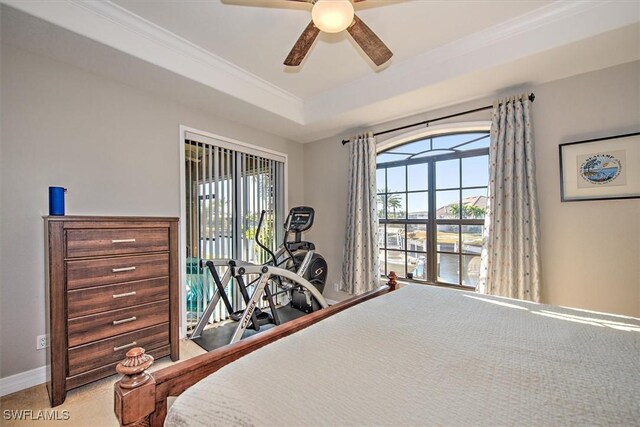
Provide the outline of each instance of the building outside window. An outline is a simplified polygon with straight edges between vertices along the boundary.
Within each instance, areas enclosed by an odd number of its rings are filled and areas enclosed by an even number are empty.
[[[379,219],[380,253],[381,274],[385,275],[394,270],[400,277],[424,283],[457,285],[465,287],[476,287],[479,275],[485,212],[487,203],[489,135],[488,131],[435,134],[395,146],[377,153],[377,207]]]

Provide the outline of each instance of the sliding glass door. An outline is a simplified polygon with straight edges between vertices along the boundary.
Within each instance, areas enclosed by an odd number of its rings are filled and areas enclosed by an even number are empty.
[[[285,157],[274,153],[198,135],[185,141],[185,152],[186,274],[187,329],[193,328],[212,296],[214,287],[209,273],[200,267],[200,260],[230,258],[261,264],[266,261],[266,253],[255,244],[255,235],[262,210],[266,211],[260,239],[268,246],[274,248],[282,236],[281,225],[284,221],[285,196]],[[218,306],[211,318],[213,322],[225,319],[228,315],[223,306]],[[233,285],[229,289],[231,300],[240,306],[239,296],[232,294]]]

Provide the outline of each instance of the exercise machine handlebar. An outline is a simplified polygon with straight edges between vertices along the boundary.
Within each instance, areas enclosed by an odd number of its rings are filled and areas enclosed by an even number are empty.
[[[277,260],[276,256],[270,248],[269,248],[261,242],[259,238],[264,218],[266,214],[266,210],[262,210],[261,213],[257,228],[255,234],[254,239],[257,244],[271,256],[272,260],[274,266],[277,265]]]

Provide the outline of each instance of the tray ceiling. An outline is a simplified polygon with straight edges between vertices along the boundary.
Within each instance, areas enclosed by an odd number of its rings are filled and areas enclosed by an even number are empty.
[[[640,4],[636,2],[586,1],[582,2],[522,1],[436,1],[367,0],[356,4],[356,12],[395,53],[391,61],[377,68],[345,33],[321,35],[300,67],[288,68],[281,63],[310,19],[310,4],[277,0],[233,0],[188,2],[117,0],[110,2],[1,0],[10,7],[2,7],[2,40],[44,54],[61,56],[63,60],[90,69],[100,65],[100,72],[156,92],[162,92],[241,123],[304,143],[404,116],[492,95],[509,87],[522,87],[640,59]]]

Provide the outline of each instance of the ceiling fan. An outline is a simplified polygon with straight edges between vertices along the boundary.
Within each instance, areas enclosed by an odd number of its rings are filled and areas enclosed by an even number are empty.
[[[346,30],[369,58],[379,67],[390,59],[393,54],[389,49],[367,25],[354,14],[353,4],[365,0],[286,0],[291,1],[309,3],[313,4],[312,15],[312,20],[298,39],[284,62],[288,66],[296,66],[300,65],[320,32],[336,33]]]

